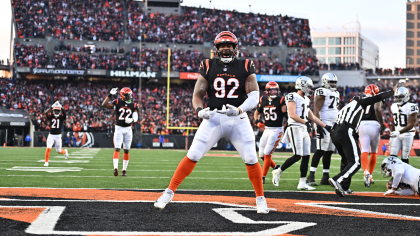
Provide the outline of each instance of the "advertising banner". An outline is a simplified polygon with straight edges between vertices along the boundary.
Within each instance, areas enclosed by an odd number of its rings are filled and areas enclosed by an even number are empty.
[[[31,68],[31,73],[35,75],[56,75],[75,76],[85,76],[86,74],[86,70],[67,69],[46,68]]]
[[[107,76],[110,77],[121,77],[138,78],[140,77],[145,78],[159,78],[159,72],[155,72],[133,71],[128,71],[112,70],[108,70],[107,72]]]
[[[285,75],[264,75],[258,74],[256,75],[258,83],[259,82],[270,82],[268,81],[283,82],[285,83],[290,82],[295,82],[296,80],[299,76]]]
[[[29,118],[25,110],[14,110],[0,109],[0,126],[29,126],[30,124]]]
[[[180,75],[180,79],[191,80],[197,80],[200,74],[201,73],[189,72],[180,72],[179,77]]]

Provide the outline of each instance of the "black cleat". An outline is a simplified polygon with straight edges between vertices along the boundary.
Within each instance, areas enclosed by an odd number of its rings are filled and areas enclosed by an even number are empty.
[[[277,169],[281,167],[281,165],[276,165],[273,169],[273,170]]]
[[[306,182],[309,186],[318,186],[318,185],[315,181],[315,177],[313,172],[309,172],[311,173],[309,174],[307,179]]]
[[[323,173],[323,177],[321,179],[320,184],[323,185],[330,185],[329,181],[327,180],[331,177],[329,177],[329,173],[327,172],[328,173]]]
[[[344,197],[346,193],[345,192],[342,188],[340,184],[333,179],[331,178],[328,179],[328,180],[330,184],[334,189],[335,187],[335,191],[338,196]]]
[[[126,170],[122,170],[122,176],[126,176],[127,174],[126,175]]]
[[[114,176],[118,176],[118,169],[116,167],[114,170]]]

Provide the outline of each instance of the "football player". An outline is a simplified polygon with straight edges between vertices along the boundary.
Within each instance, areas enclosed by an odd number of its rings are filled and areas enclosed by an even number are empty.
[[[297,92],[290,93],[285,96],[288,115],[287,125],[288,126],[282,139],[282,143],[286,143],[288,138],[290,139],[294,155],[286,160],[282,166],[272,171],[273,177],[273,185],[278,186],[281,173],[302,158],[300,170],[301,174],[298,186],[296,187],[300,190],[312,190],[316,189],[306,184],[306,178],[310,156],[311,144],[309,133],[312,132],[313,127],[309,120],[324,128],[319,130],[324,136],[326,131],[331,132],[331,126],[327,125],[314,115],[313,114],[309,107],[310,101],[308,97],[312,96],[313,81],[309,77],[303,76],[298,78],[297,78],[295,86]]]
[[[414,125],[417,124],[417,117],[419,110],[418,105],[414,103],[408,102],[410,97],[409,90],[404,87],[399,87],[396,91],[394,95],[394,102],[391,106],[391,112],[393,115],[393,123],[391,127],[392,131],[390,135],[390,155],[397,157],[401,149],[401,157],[402,161],[408,164],[409,162],[409,157],[413,143],[415,132]]]
[[[359,128],[359,137],[361,149],[361,165],[363,169],[364,173],[364,183],[366,187],[370,187],[370,185],[374,183],[372,176],[377,160],[377,153],[379,145],[380,134],[385,128],[383,123],[382,112],[382,101],[381,101],[374,104],[373,106],[369,105],[366,108],[362,116]],[[364,92],[366,97],[370,97],[375,96],[379,93],[379,89],[375,84],[371,84],[366,87]],[[370,160],[368,157],[370,151]],[[369,162],[369,168],[367,167]]]
[[[69,157],[67,149],[62,150],[62,138],[61,131],[63,126],[66,119],[66,114],[60,103],[57,100],[51,107],[47,109],[44,113],[46,117],[50,122],[50,131],[47,140],[47,148],[45,154],[45,161],[44,166],[47,167],[49,166],[49,158],[52,146],[55,145],[56,151],[61,154],[64,154],[65,160]]]
[[[162,209],[172,200],[175,191],[186,177],[192,172],[197,162],[223,137],[228,138],[239,153],[246,166],[249,178],[254,188],[256,196],[257,213],[269,213],[264,195],[262,179],[262,171],[256,154],[255,137],[248,117],[246,112],[251,110],[257,106],[259,99],[259,89],[255,73],[255,66],[251,60],[237,59],[238,41],[235,35],[228,31],[223,31],[216,36],[214,43],[217,58],[202,60],[200,67],[200,75],[195,86],[192,100],[194,109],[198,112],[198,117],[203,119],[197,131],[191,146],[187,154],[179,164],[168,187],[154,204],[155,208]],[[209,98],[208,107],[204,108],[203,97],[207,94]]]
[[[116,122],[114,136],[113,140],[114,142],[114,152],[113,156],[114,172],[114,176],[118,176],[118,166],[120,149],[122,144],[124,148],[123,161],[122,176],[126,176],[126,171],[129,161],[129,151],[131,146],[132,138],[132,123],[138,122],[138,104],[133,102],[132,101],[132,92],[130,88],[125,87],[120,90],[120,98],[115,99],[110,102],[113,96],[115,96],[118,92],[118,88],[112,88],[102,104],[103,107],[110,109],[114,109],[115,113]]]
[[[256,123],[263,123],[260,119],[261,114],[264,114],[265,125],[265,129],[260,139],[259,146],[259,157],[264,161],[263,168],[263,183],[265,183],[265,178],[268,172],[270,166],[274,169],[279,168],[281,165],[276,165],[272,158],[272,154],[275,150],[283,134],[283,118],[286,114],[286,107],[284,97],[280,97],[279,94],[280,91],[277,83],[273,81],[266,84],[265,91],[268,97],[261,97],[257,109],[254,114],[254,118],[256,121]]]
[[[398,158],[393,156],[389,156],[382,161],[381,168],[381,172],[384,177],[393,177],[392,185],[388,189],[383,195],[393,194],[411,196],[417,193],[420,197],[420,170],[408,164],[403,162]],[[402,190],[396,190],[401,186]]]
[[[336,91],[338,78],[334,73],[327,73],[322,76],[322,82],[321,87],[315,90],[314,105],[314,110],[313,114],[324,123],[332,127],[337,118],[339,99],[339,92]],[[323,176],[320,182],[321,185],[329,185],[328,178],[329,180],[329,172],[331,161],[331,157],[335,148],[334,144],[332,142],[331,137],[329,132],[323,132],[323,128],[318,125],[316,130],[317,136],[317,149],[312,158],[310,172],[307,181],[308,185],[313,186],[319,185],[315,181],[315,173],[321,157],[323,158]]]

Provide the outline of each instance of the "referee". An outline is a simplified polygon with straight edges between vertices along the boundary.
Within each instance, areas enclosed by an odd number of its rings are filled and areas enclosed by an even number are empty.
[[[391,97],[397,89],[398,84],[396,84],[393,90],[377,94],[376,96],[361,98],[357,96],[352,99],[350,103],[343,107],[339,113],[336,123],[331,134],[332,141],[342,158],[341,160],[340,173],[333,177],[328,179],[331,186],[334,187],[337,195],[344,197],[350,186],[351,182],[351,178],[360,168],[360,152],[358,136],[358,129],[362,115],[366,107],[370,105],[374,105],[375,103]]]

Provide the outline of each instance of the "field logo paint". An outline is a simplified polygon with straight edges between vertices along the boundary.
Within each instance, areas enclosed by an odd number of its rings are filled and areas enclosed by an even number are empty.
[[[61,167],[27,167],[15,166],[10,169],[6,169],[6,170],[15,171],[32,171],[45,172],[52,173],[67,172],[82,171],[83,169],[84,168],[76,167],[69,167],[65,168]]]

